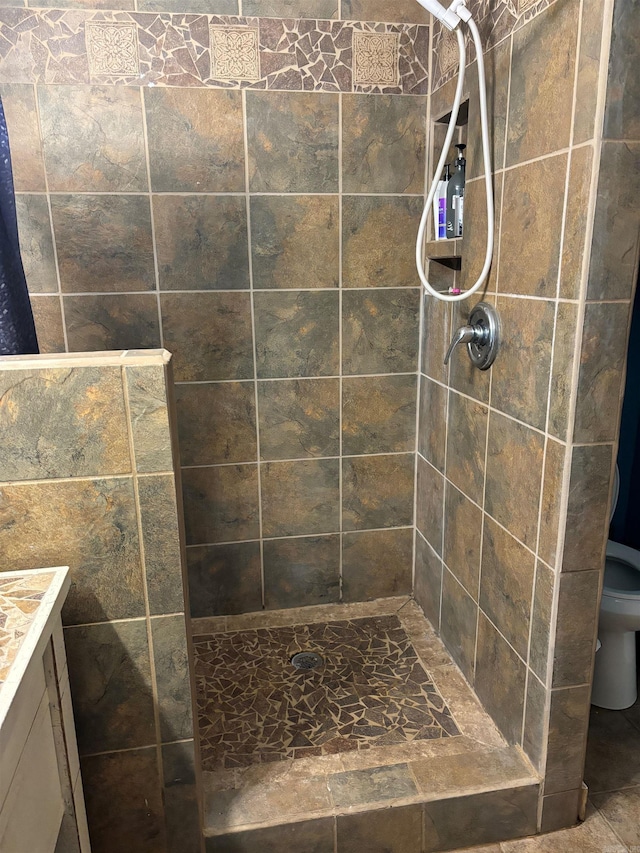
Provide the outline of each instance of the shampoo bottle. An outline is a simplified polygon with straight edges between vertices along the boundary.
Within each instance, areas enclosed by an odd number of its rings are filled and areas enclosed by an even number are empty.
[[[435,239],[440,240],[445,239],[447,235],[446,230],[447,189],[450,176],[450,168],[448,164],[445,167],[441,180],[438,184],[436,193],[434,199],[434,217]]]
[[[463,155],[466,145],[457,143],[458,155],[454,162],[454,173],[448,182],[447,193],[446,236],[451,239],[462,236],[463,226],[463,215],[466,161]]]

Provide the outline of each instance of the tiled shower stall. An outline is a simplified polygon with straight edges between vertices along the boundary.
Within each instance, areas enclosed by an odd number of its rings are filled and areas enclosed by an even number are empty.
[[[42,350],[49,353],[166,347],[172,354],[191,619],[244,618],[237,614],[414,595],[509,744],[521,745],[543,780],[539,825],[548,830],[573,823],[578,813],[595,635],[630,303],[637,270],[640,173],[636,23],[630,0],[556,0],[473,3],[485,45],[495,174],[496,234],[494,262],[485,298],[495,303],[503,321],[503,348],[490,372],[472,371],[461,349],[444,368],[445,347],[470,310],[421,299],[413,249],[436,132],[431,125],[451,108],[456,42],[410,0],[390,6],[373,0],[247,3],[234,0],[159,0],[85,3],[35,9],[13,4],[0,9],[0,83],[12,148],[22,249]],[[440,285],[474,280],[485,239],[474,58],[471,50],[466,213],[461,265],[430,261],[428,274]],[[150,747],[149,731],[128,732],[111,743],[86,742],[85,765],[96,755]],[[113,678],[113,704],[101,710],[100,727],[131,704]],[[148,850],[186,851],[186,841],[149,839]],[[94,788],[108,793],[119,773],[100,770]],[[93,829],[98,851],[112,843],[107,824]],[[78,726],[92,726],[76,696]]]

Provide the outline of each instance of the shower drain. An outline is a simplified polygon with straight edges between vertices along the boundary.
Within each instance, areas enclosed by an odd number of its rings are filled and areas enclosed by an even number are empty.
[[[295,668],[303,670],[309,670],[317,668],[323,665],[324,661],[320,655],[314,652],[300,652],[293,655],[290,661]]]

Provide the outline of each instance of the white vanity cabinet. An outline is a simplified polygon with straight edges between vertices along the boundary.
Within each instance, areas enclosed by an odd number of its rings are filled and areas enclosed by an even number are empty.
[[[0,659],[0,673],[4,672],[4,680],[0,680],[0,853],[90,853],[90,849],[76,741],[60,612],[70,585],[67,567],[0,573],[0,632],[3,637],[3,647],[9,646],[9,661]]]

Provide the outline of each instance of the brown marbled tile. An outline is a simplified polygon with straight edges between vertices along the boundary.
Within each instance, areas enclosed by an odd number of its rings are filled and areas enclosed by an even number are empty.
[[[144,88],[144,99],[147,120],[151,187],[155,192],[240,192],[245,191],[242,105],[241,92],[209,89],[179,88]]]
[[[552,570],[541,561],[537,561],[532,612],[531,617],[531,635],[528,661],[530,667],[544,684],[546,683],[550,633],[551,629],[555,576]]]
[[[524,719],[522,747],[531,762],[539,773],[544,773],[542,764],[545,753],[545,727],[548,716],[548,712],[546,708],[547,691],[538,679],[529,670],[527,685]]]
[[[569,827],[575,826],[579,821],[580,802],[582,798],[582,789],[576,789],[569,791],[549,795],[543,798],[541,829],[543,833],[554,832]]]
[[[258,500],[258,478],[257,465],[227,465],[218,467],[190,468],[183,469],[182,476],[186,537],[187,545],[194,545],[255,539],[260,535]]]
[[[444,365],[444,358],[452,336],[451,306],[447,303],[424,296],[424,313],[421,372],[434,379],[446,384],[449,371],[448,367]],[[431,267],[438,267],[442,265],[431,263],[429,273],[429,281],[434,283],[431,274]]]
[[[156,294],[124,294],[74,296],[68,295],[63,298],[69,352],[156,348],[160,347],[160,334]]]
[[[260,610],[262,605],[261,582],[261,562],[259,542],[243,542],[237,543],[189,548],[187,554],[191,618],[222,615]]]
[[[569,424],[569,415],[570,405],[573,388],[573,367],[575,355],[576,335],[578,331],[578,306],[571,303],[559,303],[557,309],[550,394],[548,421],[548,433],[566,441]]]
[[[508,39],[485,53],[484,57],[487,92],[487,102],[489,122],[489,138],[491,142],[491,167],[496,170],[503,168],[505,148],[505,133],[508,109],[508,88],[511,59],[511,45]],[[471,97],[470,103],[465,156],[467,160],[466,173],[467,181],[484,174],[484,168],[481,138],[479,103]],[[471,93],[477,92],[477,65],[474,61],[467,70],[468,88]],[[472,224],[467,209],[465,219],[465,243],[467,235],[467,226]]]
[[[261,459],[267,460],[338,456],[340,452],[340,391],[338,379],[299,379],[290,381],[258,382],[258,397]]]
[[[480,606],[502,634],[523,659],[527,658],[529,638],[530,612],[534,579],[535,557],[491,519],[487,517],[484,523],[480,593]]]
[[[492,412],[489,424],[485,497],[485,510],[529,548],[535,549],[536,542],[544,449],[544,436],[522,424]]]
[[[612,26],[612,30],[604,121],[604,137],[612,139],[640,139],[640,77],[637,70],[637,65],[639,60],[640,24],[632,6],[624,3],[614,7]],[[589,29],[595,29],[599,22],[599,16]]]
[[[413,531],[409,528],[379,531],[364,531],[356,533],[347,533],[343,535],[342,564],[343,581],[342,592],[344,601],[361,601],[411,593],[412,580]]]
[[[35,369],[4,371],[0,376],[0,430],[3,436],[3,449],[0,461],[0,481],[42,480],[47,478],[123,474],[131,471],[121,370],[117,367]]]
[[[131,424],[131,431],[136,470],[141,473],[149,473],[173,471],[173,458],[167,396],[167,387],[170,382],[163,365],[148,366],[125,367],[125,374]]]
[[[109,86],[39,86],[38,97],[48,187],[51,191],[74,192],[143,192],[148,190],[144,145],[142,108],[138,89]]]
[[[593,661],[593,651],[598,622],[600,599],[600,583],[601,571],[563,573],[560,578],[560,582],[555,643],[552,687],[557,688],[587,683],[590,679]]]
[[[484,179],[466,182],[464,208],[464,239],[462,243],[462,254],[461,269],[458,275],[458,286],[465,290],[475,284],[482,270],[485,261],[487,237],[487,220],[485,184]],[[500,222],[503,174],[494,175],[493,186],[494,214],[494,225],[493,260],[488,277],[478,294],[479,298],[496,290],[497,278],[497,262],[499,246]],[[454,303],[454,308],[470,311],[474,305],[462,303]],[[452,363],[463,361],[459,358]],[[462,363],[467,364],[467,359]]]
[[[393,95],[368,96],[344,94],[343,102],[343,191],[347,193],[422,193],[424,185],[425,143],[425,99],[421,97],[409,98]]]
[[[249,288],[249,271],[246,202],[242,197],[155,195],[153,199],[154,222],[157,250],[159,285],[161,290],[233,290]]]
[[[445,564],[475,601],[478,597],[478,584],[480,572],[480,548],[482,528],[482,511],[451,484],[447,482],[444,521],[444,550],[443,557]]]
[[[617,836],[631,849],[640,842],[640,790],[636,788],[596,795],[591,798],[593,804],[611,827],[615,830]]]
[[[0,498],[0,548],[7,562],[16,570],[41,565],[58,565],[62,553],[71,570],[71,588],[63,610],[65,625],[99,622],[111,619],[125,619],[144,615],[143,585],[133,488],[129,477],[3,486]]]
[[[587,299],[629,299],[635,283],[637,257],[640,246],[640,215],[636,203],[640,189],[640,142],[620,142],[604,141],[601,150],[597,195],[587,293]]]
[[[400,0],[395,4],[391,13],[388,4],[382,0],[342,0],[341,7],[342,17],[349,20],[382,21],[387,21],[391,15],[396,22],[419,23],[430,23],[430,16],[428,12],[415,4],[412,0]]]
[[[83,759],[80,764],[90,832],[91,848],[94,853],[110,853],[114,850],[125,850],[132,847],[143,853],[165,853],[166,847],[163,823],[163,808],[160,776],[157,761],[156,747],[96,755]]]
[[[313,192],[334,193],[338,191],[338,95],[326,94],[319,97],[310,93],[292,92],[264,93],[252,91],[247,94],[247,130],[249,169],[249,184],[252,192]]]
[[[415,266],[415,236],[422,211],[422,199],[401,197],[345,196],[343,200],[342,223],[343,287],[370,287],[415,286],[418,282]]]
[[[413,518],[414,466],[413,456],[408,454],[353,457],[343,460],[343,485],[342,500],[343,530],[352,530],[374,528],[398,527],[412,524]]]
[[[160,736],[163,743],[193,737],[193,724],[186,627],[184,613],[170,616],[161,616],[151,619],[151,630],[153,645],[153,655],[158,698],[158,711],[160,723]]]
[[[579,298],[582,279],[585,244],[587,233],[587,222],[593,160],[593,149],[590,145],[571,151],[569,183],[567,196],[569,200],[567,205],[561,261],[561,270],[559,295],[564,298],[575,299]]]
[[[420,454],[435,467],[440,471],[444,472],[445,458],[445,447],[447,408],[447,390],[442,386],[422,376],[420,387],[418,441],[418,449]]]
[[[488,409],[484,406],[450,391],[449,398],[447,455],[446,460],[446,475],[456,486],[477,503],[481,502],[485,473],[485,454],[488,419]]]
[[[176,381],[240,380],[254,378],[250,298],[248,293],[212,293],[194,294],[162,294],[160,298],[164,339],[164,346],[174,354],[174,376]]]
[[[361,853],[365,850],[369,853],[420,853],[422,833],[422,809],[419,803],[397,808],[390,808],[360,813],[340,815],[337,818],[338,853]]]
[[[17,194],[16,199],[16,207],[21,255],[29,293],[54,293],[58,291],[58,281],[49,208],[46,196],[37,194]]]
[[[300,5],[292,0],[243,0],[243,15],[260,15],[266,17],[293,17],[300,12]],[[339,17],[339,5],[338,0],[312,0],[304,4],[304,17],[309,18],[317,18],[330,19]]]
[[[351,806],[396,799],[408,798],[417,795],[417,788],[408,764],[402,763],[332,774],[328,776],[328,785],[333,801],[338,809],[343,810]]]
[[[562,560],[562,572],[573,571],[602,570],[609,522],[609,492],[612,469],[613,445],[575,446],[572,453],[564,548]]]
[[[509,743],[516,743],[520,742],[524,711],[526,666],[504,639],[500,635],[481,610],[480,612],[478,631],[475,688],[479,698]],[[500,678],[496,678],[496,673],[500,673]]]
[[[32,84],[12,83],[3,83],[2,92],[2,101],[11,147],[11,161],[14,185],[16,192],[45,192],[46,188],[41,138],[37,112],[35,90]]]
[[[496,791],[488,791],[455,798],[435,800],[425,804],[425,853],[457,848],[462,844],[485,844],[535,834],[537,826],[537,813],[539,790],[539,784],[527,784]]]
[[[579,144],[594,137],[596,111],[598,92],[598,81],[601,70],[601,51],[604,7],[600,0],[585,0],[582,6],[581,28],[575,98],[575,109],[573,129],[573,144]]]
[[[180,457],[182,465],[204,465],[208,464],[255,461],[257,452],[256,433],[255,395],[253,383],[247,382],[178,384],[175,389]]]
[[[269,462],[261,466],[262,512],[262,532],[264,536],[287,536],[291,535],[336,532],[339,528],[339,460],[326,459],[289,462]]]
[[[254,297],[256,353],[257,378],[336,375],[339,371],[339,297],[337,292],[288,291],[290,292],[257,292]]]
[[[280,853],[284,849],[309,851],[309,853],[334,853],[334,819],[330,817],[305,820],[296,822],[214,836],[205,839],[205,849],[206,853],[268,853]]]
[[[552,567],[556,567],[558,538],[560,531],[560,519],[565,457],[567,451],[567,447],[548,437],[546,447],[545,467],[542,488],[542,498],[538,550],[538,555]]]
[[[174,13],[194,13],[198,12],[216,15],[238,15],[238,0],[194,0],[138,0],[137,5],[138,10],[142,12]]]
[[[195,776],[195,751],[193,739],[175,743],[162,745],[164,819],[167,837],[167,853],[201,853],[200,819]]]
[[[546,9],[514,34],[507,141],[506,164],[510,165],[544,155],[565,147],[569,144],[579,10],[577,4],[564,4]]]
[[[342,330],[343,338],[343,374],[399,373],[416,371],[418,348],[419,305],[420,292],[416,290],[400,289],[370,289],[359,291],[345,291],[342,298],[343,304]]]
[[[443,476],[431,465],[418,455],[417,462],[416,506],[416,527],[438,554],[442,554],[443,546],[443,513],[445,482]]]
[[[451,355],[449,370],[449,383],[452,388],[483,403],[489,403],[489,392],[490,378],[495,372],[495,368],[490,371],[481,371],[474,366],[469,357],[466,346],[458,346]],[[452,304],[452,328],[455,329],[468,324],[471,311],[476,306],[469,304],[472,300]],[[484,297],[482,301],[489,303],[495,307],[496,299],[492,293]],[[482,254],[484,258],[484,249],[481,249]]]
[[[139,508],[142,537],[144,548],[144,560],[145,576],[150,615],[180,612],[185,608],[185,596],[183,588],[179,525],[174,474],[144,476],[138,480]]]
[[[55,235],[61,286],[62,291],[71,293],[80,292],[139,291],[155,289],[155,277],[149,201],[146,196],[124,195],[53,195],[51,199],[53,226]]]
[[[554,691],[551,696],[551,701],[545,775],[545,790],[548,794],[569,790],[581,786],[583,772],[585,743],[589,722],[589,711],[590,685]]]
[[[564,199],[564,180],[567,163],[567,155],[561,154],[556,156],[524,165],[507,172],[504,181],[498,289],[500,293],[555,297],[557,290],[561,232],[559,214],[556,222],[557,227],[549,227],[549,219],[545,214],[547,210],[561,211]]]
[[[621,404],[623,373],[626,357],[630,308],[628,303],[587,304],[585,309],[573,439],[577,443],[614,441],[617,437],[619,426],[618,421]]]
[[[155,741],[155,728],[151,682],[151,673],[146,624],[143,619],[69,628],[65,629],[65,636],[79,753],[83,755],[147,745]]]
[[[440,610],[442,583],[442,561],[435,552],[418,532],[416,539],[414,594],[417,601],[436,631],[440,631]]]
[[[416,377],[411,375],[345,378],[342,383],[342,451],[344,455],[409,451],[415,449],[416,391]]]
[[[65,344],[61,301],[58,296],[52,296],[30,295],[30,299],[40,351],[42,353],[56,353],[65,351]]]
[[[324,536],[266,540],[263,545],[264,559],[265,608],[272,609],[298,607],[336,602],[340,600],[340,535]]]
[[[251,199],[251,240],[253,283],[255,289],[326,288],[337,287],[339,282],[339,202],[337,196],[258,196]]]
[[[440,631],[443,642],[468,680],[473,679],[476,642],[476,637],[478,606],[449,571],[445,569],[443,573],[442,596],[440,623]]]
[[[555,304],[549,300],[533,300],[498,297],[497,306],[502,326],[502,335],[500,352],[492,371],[491,402],[492,406],[544,431],[546,422],[552,351],[554,332]],[[535,363],[535,370],[530,369]]]

